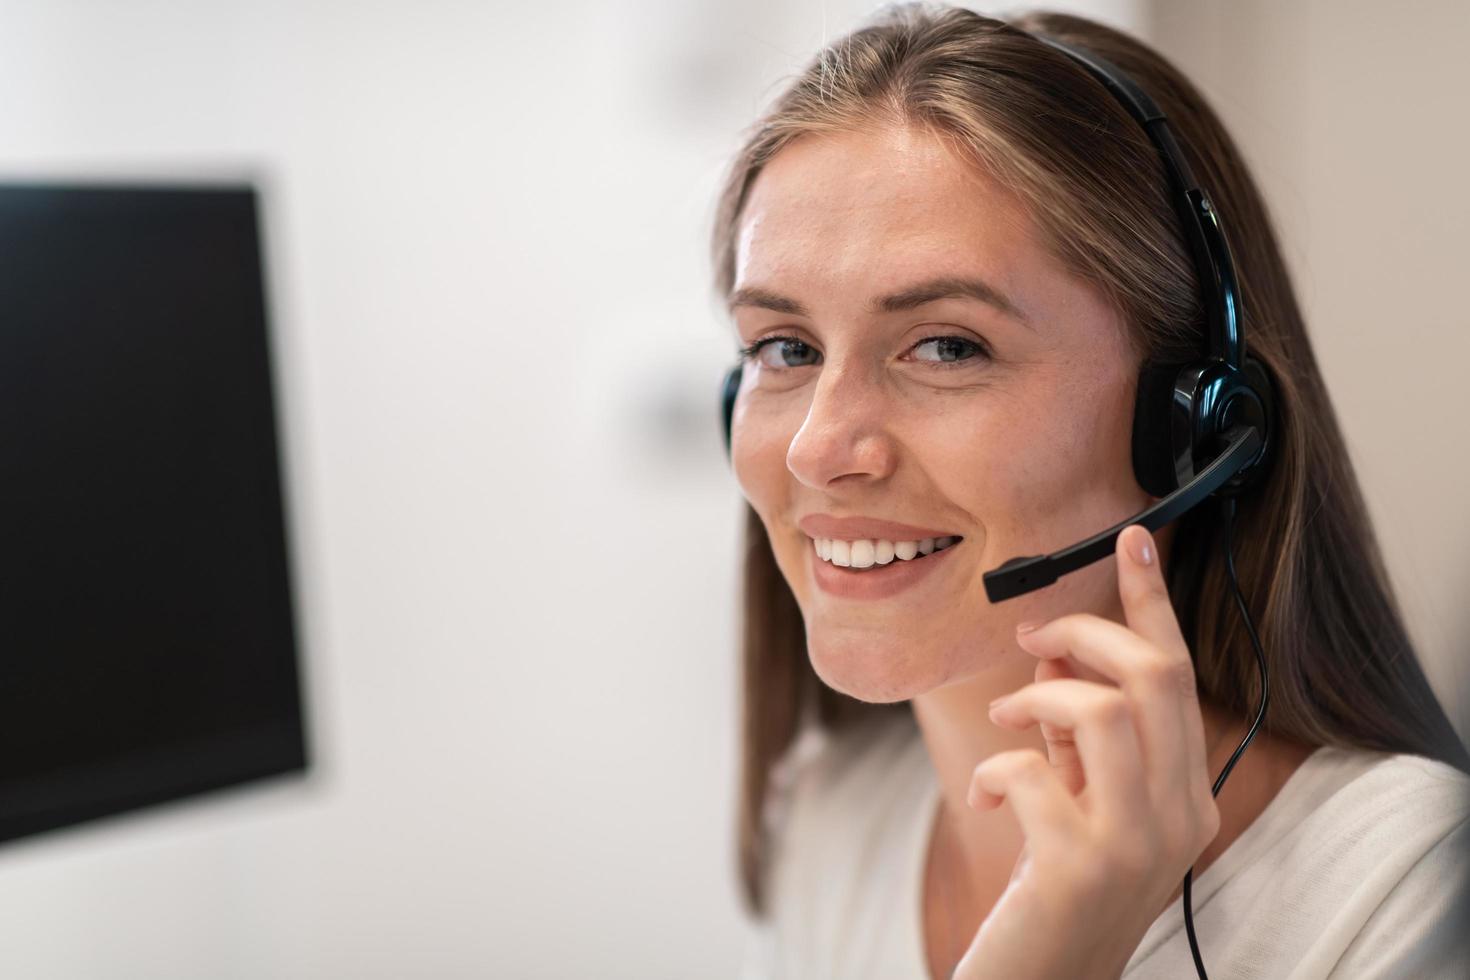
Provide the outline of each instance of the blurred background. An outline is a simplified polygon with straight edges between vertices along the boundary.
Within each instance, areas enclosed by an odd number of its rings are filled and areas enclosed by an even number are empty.
[[[734,355],[734,337],[711,293],[706,244],[717,182],[743,127],[824,41],[854,28],[876,4],[833,0],[636,0],[559,3],[0,0],[0,180],[250,181],[259,187],[282,468],[310,768],[0,845],[0,975],[21,978],[705,977],[734,975],[741,940],[734,857],[738,496],[717,435],[717,382]],[[1463,513],[1470,468],[1458,380],[1470,353],[1470,314],[1457,297],[1469,258],[1470,199],[1458,190],[1470,159],[1459,96],[1470,90],[1470,7],[1460,1],[1101,0],[1037,5],[1090,15],[1151,40],[1199,83],[1243,147],[1276,217],[1316,346],[1426,671],[1463,735],[1470,710],[1470,520]],[[974,7],[999,17],[1032,7]]]

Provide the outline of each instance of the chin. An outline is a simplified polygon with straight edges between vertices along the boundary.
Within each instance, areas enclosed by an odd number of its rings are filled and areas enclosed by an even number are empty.
[[[946,660],[941,651],[930,650],[906,637],[886,639],[868,634],[833,635],[829,631],[808,629],[807,634],[807,651],[814,671],[824,684],[843,694],[868,703],[889,703],[908,700],[945,683]]]

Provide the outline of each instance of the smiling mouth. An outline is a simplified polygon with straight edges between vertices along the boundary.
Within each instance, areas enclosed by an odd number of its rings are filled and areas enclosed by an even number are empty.
[[[960,536],[945,537],[896,542],[883,539],[846,540],[822,538],[812,539],[818,558],[835,566],[857,571],[881,568],[890,565],[920,560],[934,553],[948,549],[964,539]]]

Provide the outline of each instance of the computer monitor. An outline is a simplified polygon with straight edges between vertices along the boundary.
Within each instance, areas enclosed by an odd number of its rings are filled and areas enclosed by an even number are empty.
[[[290,558],[285,521],[256,191],[250,185],[135,186],[0,182],[0,842],[308,767]]]

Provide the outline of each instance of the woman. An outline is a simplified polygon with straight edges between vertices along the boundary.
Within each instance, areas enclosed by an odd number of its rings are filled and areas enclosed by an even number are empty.
[[[1077,17],[1034,13],[1010,25],[963,10],[906,5],[827,47],[753,129],[728,176],[713,236],[717,284],[740,334],[743,370],[730,433],[732,469],[748,501],[740,869],[753,929],[746,976],[921,978],[1186,977],[1196,972],[1184,927],[1181,880],[1191,868],[1198,947],[1216,977],[1459,977],[1464,963],[1450,927],[1470,845],[1470,760],[1416,664],[1262,199],[1227,133],[1192,84],[1134,38]],[[1203,346],[1203,304],[1157,150],[1116,100],[1075,62],[1031,35],[1048,35],[1105,57],[1155,98],[1178,132],[1189,164],[1227,220],[1251,351],[1278,382],[1277,454],[1266,480],[1239,499],[1233,561],[1270,668],[1270,712],[1216,798],[1210,785],[1247,734],[1261,695],[1248,635],[1229,600],[1219,511],[1210,502],[1154,534],[1130,526],[1112,556],[1003,604],[986,600],[981,575],[1017,555],[1046,554],[1123,520],[1157,500],[1139,485],[1129,454],[1135,394],[1143,367],[1196,361]]]

